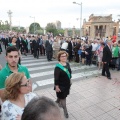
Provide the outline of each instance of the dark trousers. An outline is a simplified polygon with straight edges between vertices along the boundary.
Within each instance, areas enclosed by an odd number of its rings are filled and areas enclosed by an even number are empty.
[[[118,68],[116,69],[120,70],[120,56],[118,59]]]
[[[42,56],[43,52],[43,46],[41,45],[39,45],[40,53]]]
[[[33,54],[34,53],[32,45],[30,47],[31,54]]]
[[[20,44],[19,48],[21,52],[22,55],[23,49],[23,48],[21,44]]]
[[[53,53],[52,51],[47,51],[46,55],[47,53],[47,59],[48,61],[52,59]]]
[[[43,49],[43,55],[47,54],[46,53],[44,46]]]
[[[106,63],[103,64],[102,75],[105,75],[105,71],[107,75],[107,77],[111,77],[109,69],[109,63],[104,64]]]
[[[80,54],[76,54],[75,57],[75,62],[79,63],[80,62],[79,55]]]
[[[38,58],[39,56],[39,49],[34,49],[34,58]]]
[[[8,46],[8,44],[5,44],[5,51]]]
[[[68,51],[69,57],[68,55],[68,59],[70,62],[73,58],[72,51]]]
[[[92,55],[86,55],[86,65],[91,65],[91,58],[92,60],[91,56]]]

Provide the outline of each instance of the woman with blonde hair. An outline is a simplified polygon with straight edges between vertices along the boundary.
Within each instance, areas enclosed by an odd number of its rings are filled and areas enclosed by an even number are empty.
[[[4,103],[2,105],[2,111],[1,109],[2,115],[2,120],[21,120],[21,116],[23,112],[25,107],[31,99],[35,97],[37,95],[35,94],[30,92],[31,85],[24,74],[25,73],[14,73],[12,74],[7,78],[6,82],[6,86],[4,92]]]

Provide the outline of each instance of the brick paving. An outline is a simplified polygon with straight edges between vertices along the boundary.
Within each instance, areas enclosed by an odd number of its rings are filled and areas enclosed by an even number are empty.
[[[120,72],[118,71],[111,71],[112,76],[112,79],[110,80],[103,76],[101,76],[85,79],[79,80],[75,82],[73,82],[71,89],[70,95],[67,98],[67,105],[69,116],[68,120],[120,120]],[[35,91],[38,95],[43,96],[49,97],[55,101],[56,99],[56,95],[54,89],[53,91],[53,87],[49,88],[48,88],[37,91]],[[62,113],[63,113],[62,109],[60,108]],[[64,119],[66,120],[65,118]]]

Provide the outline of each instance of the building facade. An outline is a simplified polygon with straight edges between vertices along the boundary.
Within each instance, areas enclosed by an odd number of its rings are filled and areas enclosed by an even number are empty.
[[[61,29],[61,22],[57,20],[55,23],[53,23],[56,27],[56,29]]]
[[[84,20],[82,28],[82,35],[85,36],[89,36],[91,38],[99,38],[108,37],[113,35],[117,35],[119,31],[119,21],[117,22],[112,21],[112,14],[111,14],[107,16],[100,16],[92,14],[89,16],[89,19],[87,23],[85,19]]]

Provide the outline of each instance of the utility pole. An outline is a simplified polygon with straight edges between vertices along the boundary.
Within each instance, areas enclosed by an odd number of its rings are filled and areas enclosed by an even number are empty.
[[[120,31],[120,19],[118,19],[119,23],[119,33]],[[120,17],[120,15],[117,16]]]
[[[12,30],[12,18],[11,20],[12,16],[12,13],[10,9],[7,13],[8,13],[9,20],[10,28],[11,32]]]

